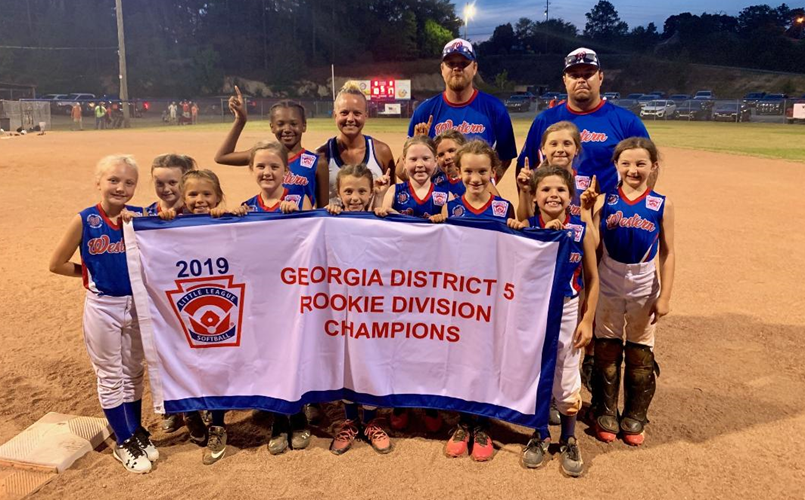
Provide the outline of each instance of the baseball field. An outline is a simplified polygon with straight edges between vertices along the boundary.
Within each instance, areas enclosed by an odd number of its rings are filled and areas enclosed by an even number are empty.
[[[661,370],[644,446],[632,449],[619,441],[606,445],[595,440],[585,423],[578,427],[579,442],[588,471],[576,481],[560,475],[557,457],[540,471],[525,470],[518,460],[529,435],[526,429],[493,423],[496,455],[488,464],[443,457],[448,425],[439,436],[426,435],[415,418],[411,432],[392,436],[395,452],[381,457],[363,442],[339,458],[328,451],[334,419],[341,418],[340,406],[329,407],[309,449],[271,457],[266,447],[269,429],[264,418],[251,412],[231,412],[228,417],[229,445],[226,458],[208,468],[201,463],[202,450],[188,442],[185,429],[169,436],[162,432],[146,391],[144,419],[162,456],[152,473],[142,476],[125,473],[106,447],[92,452],[34,494],[36,499],[145,498],[679,498],[805,498],[805,365],[802,354],[805,337],[805,234],[800,223],[805,217],[805,127],[780,125],[652,122],[646,123],[663,154],[658,190],[676,203],[676,281],[671,314],[661,321],[655,346]],[[254,195],[255,185],[244,169],[215,165],[212,160],[229,124],[106,131],[56,132],[0,140],[0,204],[5,214],[0,220],[0,298],[0,443],[6,442],[49,411],[101,417],[92,369],[82,340],[81,320],[84,291],[79,280],[49,274],[47,262],[70,217],[98,200],[93,183],[93,166],[104,154],[133,153],[141,165],[141,178],[132,204],[146,205],[156,199],[148,170],[154,155],[167,152],[187,153],[219,174],[230,205]],[[388,143],[398,156],[408,127],[404,121],[372,119],[364,131]],[[312,150],[337,132],[332,121],[311,120],[303,144]],[[267,122],[249,122],[239,145],[241,149],[270,136]],[[502,196],[516,201],[512,172],[502,181]],[[514,121],[519,149],[531,122]]]

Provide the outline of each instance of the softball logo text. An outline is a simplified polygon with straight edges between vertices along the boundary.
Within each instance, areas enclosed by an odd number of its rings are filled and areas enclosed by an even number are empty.
[[[178,289],[165,292],[174,311],[181,324],[188,342],[191,348],[222,347],[240,346],[240,338],[245,284],[233,284],[233,276],[181,279],[174,281]]]

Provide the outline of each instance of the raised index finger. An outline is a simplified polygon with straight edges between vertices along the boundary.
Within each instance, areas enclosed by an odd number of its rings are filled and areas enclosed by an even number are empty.
[[[433,115],[430,115],[427,124],[428,132],[429,132],[432,125],[433,119]]]
[[[599,194],[599,189],[597,179],[598,178],[594,175],[593,174],[590,187],[594,193]]]
[[[239,100],[242,100],[242,94],[238,86],[236,85],[234,86],[236,94]]]

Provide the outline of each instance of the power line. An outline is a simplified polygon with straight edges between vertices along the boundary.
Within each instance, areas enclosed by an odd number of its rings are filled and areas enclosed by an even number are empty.
[[[44,47],[24,46],[20,46],[0,45],[0,49],[6,49],[29,50],[116,50],[119,48],[117,46],[105,47]]]

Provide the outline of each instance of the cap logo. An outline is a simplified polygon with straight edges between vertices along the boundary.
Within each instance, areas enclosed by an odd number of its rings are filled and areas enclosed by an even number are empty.
[[[575,55],[575,61],[578,63],[583,63],[585,60],[587,55],[586,52],[582,52],[584,51],[580,52]]]

